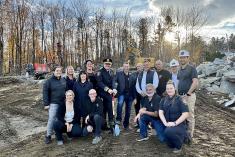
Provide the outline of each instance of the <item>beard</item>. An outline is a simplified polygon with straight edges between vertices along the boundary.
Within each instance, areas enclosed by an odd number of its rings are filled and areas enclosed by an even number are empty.
[[[151,97],[155,94],[153,93],[148,93],[150,94],[147,93],[145,94],[149,97]]]

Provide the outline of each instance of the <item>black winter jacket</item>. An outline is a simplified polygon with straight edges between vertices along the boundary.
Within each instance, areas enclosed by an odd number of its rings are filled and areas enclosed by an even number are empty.
[[[53,76],[46,81],[43,86],[43,102],[45,106],[47,106],[51,104],[51,103],[60,104],[60,105],[63,104],[65,98],[66,86],[66,81],[65,79],[60,77],[59,79],[53,75]]]

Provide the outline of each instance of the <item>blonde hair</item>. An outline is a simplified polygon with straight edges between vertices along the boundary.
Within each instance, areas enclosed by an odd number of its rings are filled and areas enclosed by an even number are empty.
[[[66,76],[68,76],[68,69],[71,68],[74,70],[73,66],[69,65],[71,66],[67,66],[65,73],[66,73]],[[73,76],[74,78],[74,73]]]
[[[178,95],[178,92],[173,81],[171,80],[169,80],[166,85],[173,85],[175,89],[175,95]]]
[[[172,84],[175,88],[175,85],[173,81],[171,80],[170,79],[167,83],[167,85],[168,85]]]
[[[73,91],[71,90],[67,90],[65,94],[65,96],[70,93],[74,98],[75,96],[75,95]]]

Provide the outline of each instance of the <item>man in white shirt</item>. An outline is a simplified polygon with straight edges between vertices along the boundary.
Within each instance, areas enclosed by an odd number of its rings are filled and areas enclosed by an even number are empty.
[[[150,61],[149,59],[145,59],[144,62],[143,67],[144,65],[144,71],[143,71],[138,75],[136,83],[136,89],[139,94],[143,97],[147,96],[146,95],[146,85],[150,83],[153,84],[154,88],[156,89],[158,87],[159,79],[156,71],[151,70],[150,67]]]

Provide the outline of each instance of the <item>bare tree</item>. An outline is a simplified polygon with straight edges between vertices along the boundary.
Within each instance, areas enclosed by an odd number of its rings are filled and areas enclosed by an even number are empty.
[[[193,55],[194,51],[195,53],[195,36],[198,35],[199,32],[201,28],[205,25],[207,21],[207,16],[206,18],[205,11],[199,5],[195,4],[193,4],[193,6],[189,9],[187,10],[186,15],[185,26],[187,34],[189,33],[191,35],[189,36],[191,45],[190,45],[189,49]]]
[[[3,74],[3,67],[4,63],[3,59],[4,43],[4,38],[3,40],[4,36],[3,38],[4,34],[3,35],[4,31],[4,16],[5,18],[4,13],[4,1],[0,1],[0,76],[4,75]]]

